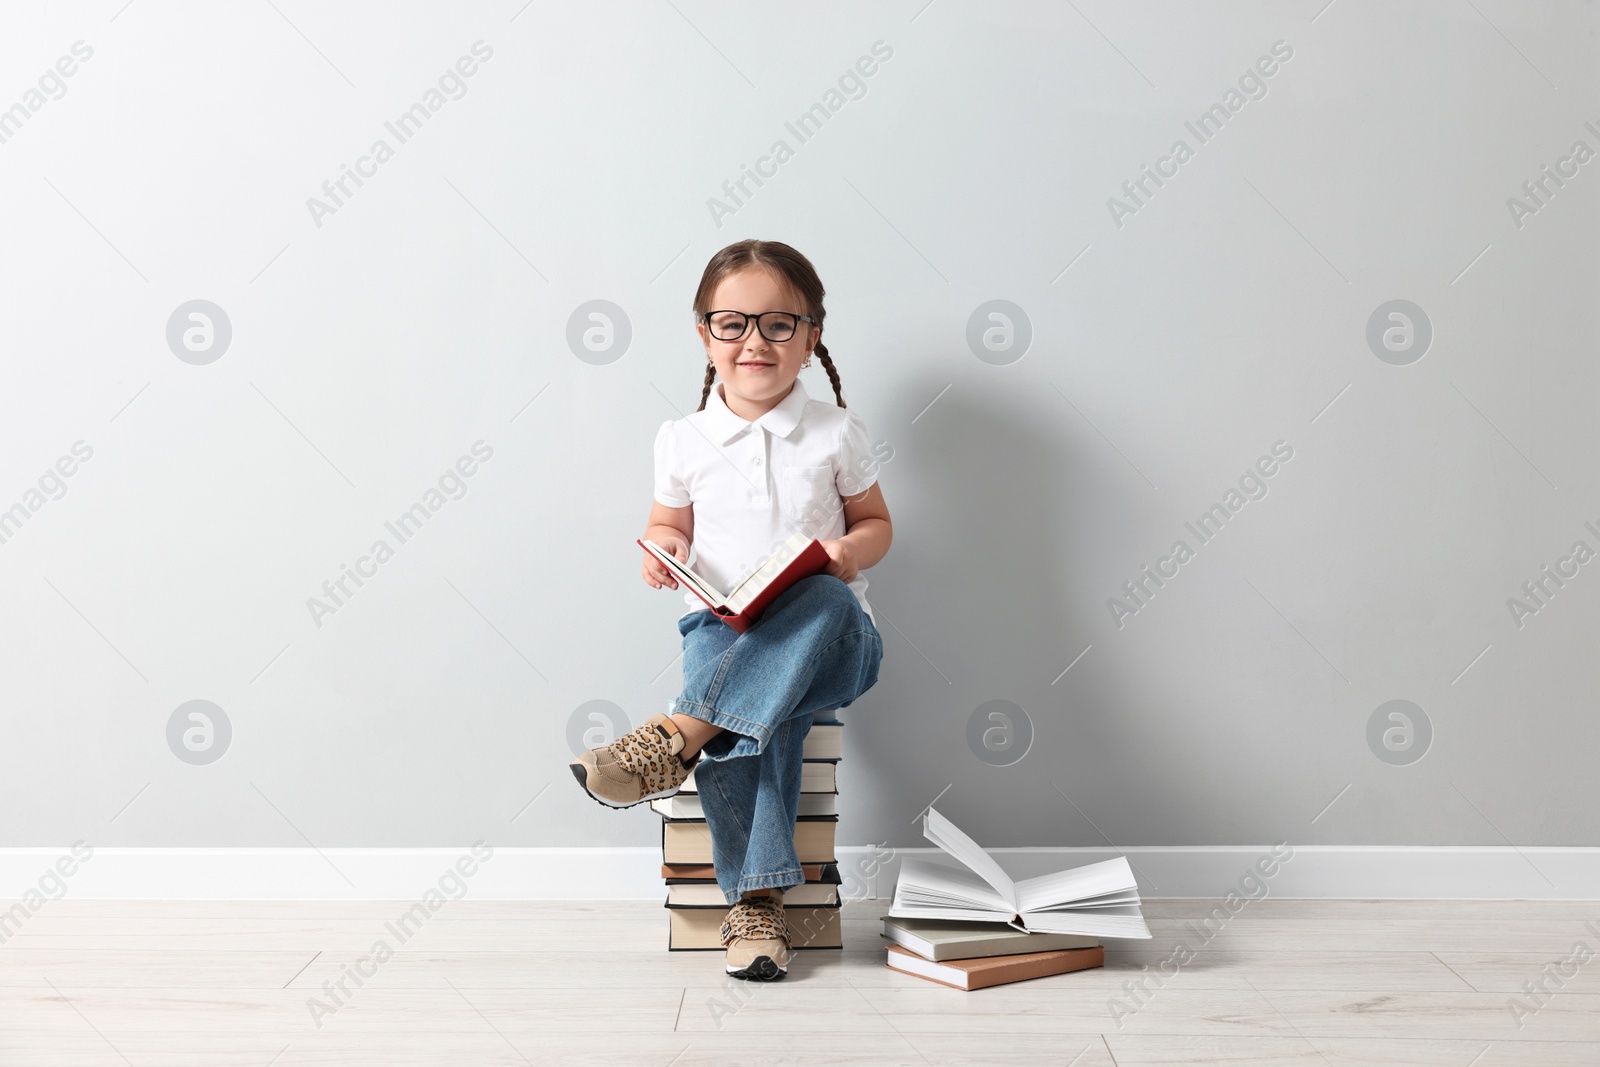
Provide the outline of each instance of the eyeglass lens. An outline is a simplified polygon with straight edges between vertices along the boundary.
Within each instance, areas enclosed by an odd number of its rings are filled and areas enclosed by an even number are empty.
[[[710,316],[710,329],[714,336],[722,340],[736,340],[744,336],[750,316],[735,312],[717,312]],[[790,313],[764,313],[757,318],[762,335],[770,341],[778,342],[788,340],[793,336],[796,325],[796,317]]]

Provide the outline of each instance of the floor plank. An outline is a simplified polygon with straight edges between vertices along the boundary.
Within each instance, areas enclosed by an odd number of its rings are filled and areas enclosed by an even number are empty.
[[[847,903],[843,950],[799,953],[783,983],[751,984],[725,978],[720,952],[665,952],[666,914],[657,902],[451,902],[399,937],[394,925],[410,905],[402,901],[308,902],[56,901],[31,916],[0,945],[0,1064],[85,1067],[171,1064],[177,1067],[329,1067],[347,1064],[549,1064],[734,1065],[773,1059],[789,1064],[1131,1067],[1294,1064],[1327,1067],[1571,1067],[1600,1064],[1600,938],[1590,924],[1597,902],[1266,900],[1220,915],[1209,900],[1158,900],[1146,908],[1154,938],[1107,942],[1106,967],[964,994],[884,967],[881,900]],[[357,983],[350,968],[380,941],[398,950]],[[1174,967],[1172,951],[1182,942],[1194,957]],[[1523,985],[1543,980],[1547,988],[1535,1001]],[[1574,962],[1580,941],[1592,955]]]

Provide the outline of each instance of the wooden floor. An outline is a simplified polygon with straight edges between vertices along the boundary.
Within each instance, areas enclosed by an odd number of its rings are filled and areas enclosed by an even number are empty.
[[[346,1064],[431,1065],[601,1064],[688,1067],[701,1064],[1032,1065],[1091,1067],[1204,1064],[1469,1067],[1598,1065],[1600,1051],[1600,902],[1258,901],[1231,917],[1204,944],[1195,932],[1211,901],[1147,901],[1153,940],[1109,942],[1106,967],[966,994],[887,970],[878,932],[883,900],[846,905],[844,951],[800,953],[786,981],[757,985],[723,979],[720,953],[667,953],[664,910],[647,903],[447,903],[403,944],[389,926],[405,908],[401,903],[268,903],[101,902],[64,900],[48,903],[0,947],[0,1065],[275,1067]],[[337,1004],[322,989],[382,940],[395,952]],[[1193,959],[1134,1000],[1124,986],[1170,955],[1180,940],[1196,951]],[[1580,940],[1597,957],[1547,972],[1544,966],[1569,958]],[[318,995],[332,1011],[318,1022],[307,1003]],[[1551,992],[1534,1001],[1522,988],[1543,979]]]

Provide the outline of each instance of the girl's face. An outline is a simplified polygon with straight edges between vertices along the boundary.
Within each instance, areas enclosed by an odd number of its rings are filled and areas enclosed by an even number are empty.
[[[799,373],[802,361],[810,354],[820,336],[820,329],[807,322],[798,322],[792,338],[778,343],[767,339],[750,318],[743,336],[731,342],[714,337],[703,320],[696,328],[723,384],[725,401],[747,401],[746,406],[768,408],[786,395]],[[807,308],[795,299],[778,278],[763,269],[749,268],[729,274],[717,287],[708,311],[734,310],[752,315],[773,310],[805,315]],[[762,320],[769,332],[778,333],[771,318]]]

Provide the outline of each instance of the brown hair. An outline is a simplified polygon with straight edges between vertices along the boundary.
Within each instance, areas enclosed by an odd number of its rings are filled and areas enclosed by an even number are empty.
[[[717,287],[726,276],[738,270],[753,267],[767,270],[789,285],[799,297],[819,331],[825,318],[823,302],[825,290],[811,262],[799,251],[782,242],[748,239],[726,246],[714,255],[705,268],[694,302],[695,321],[712,309],[710,304]],[[820,337],[813,351],[819,357],[832,385],[838,407],[844,408],[839,375]],[[715,380],[716,368],[708,360],[699,410],[704,410]]]

